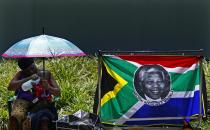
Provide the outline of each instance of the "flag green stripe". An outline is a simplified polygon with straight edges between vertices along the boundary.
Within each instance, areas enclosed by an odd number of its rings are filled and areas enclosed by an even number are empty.
[[[121,90],[116,96],[116,97],[111,99],[107,102],[101,107],[101,119],[106,120],[113,119],[117,119],[119,118],[133,106],[138,100],[133,94],[133,86],[132,88],[129,84],[125,86],[121,89]],[[112,112],[109,111],[111,110]]]
[[[200,68],[196,68],[195,70],[188,71],[188,72],[183,74],[175,73],[170,73],[172,85],[172,90],[175,91],[194,91],[196,85],[199,85],[200,81]]]
[[[138,68],[134,65],[124,60],[114,58],[110,57],[103,57],[104,62],[113,70],[124,79],[127,81],[133,81],[134,73],[137,69]]]

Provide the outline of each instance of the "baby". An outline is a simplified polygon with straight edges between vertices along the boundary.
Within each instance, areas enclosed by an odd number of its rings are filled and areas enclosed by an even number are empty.
[[[34,96],[34,100],[31,102],[35,103],[39,100],[44,100],[50,102],[51,102],[52,98],[52,97],[49,91],[49,87],[52,86],[51,79],[51,74],[50,72],[46,70],[45,71],[41,70],[43,71],[39,71],[37,75],[39,76],[40,80],[41,81],[37,84],[34,84],[33,86]]]
[[[51,74],[48,70],[41,70],[36,74],[41,78],[46,80],[50,80]]]
[[[37,83],[38,85],[41,79],[50,80],[51,74],[48,70],[42,71],[44,70],[41,70],[37,73],[38,77],[38,78],[34,80],[34,79],[29,80],[26,82],[22,84],[22,90],[24,91],[28,91],[33,88],[33,86],[37,85]]]

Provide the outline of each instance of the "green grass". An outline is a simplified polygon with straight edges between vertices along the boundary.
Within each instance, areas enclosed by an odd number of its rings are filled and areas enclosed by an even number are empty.
[[[97,59],[93,57],[69,57],[67,58],[55,58],[46,60],[46,69],[50,70],[53,74],[56,80],[61,88],[61,96],[59,100],[56,104],[59,111],[59,115],[71,114],[81,109],[85,111],[92,112],[94,94],[97,82]],[[7,104],[8,99],[14,95],[14,92],[8,91],[7,88],[9,82],[18,70],[15,60],[4,60],[0,62],[0,89],[1,96],[0,94],[0,126],[6,125],[8,119]],[[42,68],[42,60],[36,60],[37,65]]]
[[[59,111],[59,115],[71,114],[81,109],[85,111],[92,112],[92,108],[93,104],[94,94],[96,87],[98,74],[97,59],[94,57],[69,57],[67,58],[54,58],[46,60],[46,69],[50,70],[53,74],[55,78],[60,86],[62,91],[60,99],[57,103],[57,107]],[[8,114],[7,109],[7,102],[10,97],[15,93],[7,91],[7,87],[9,82],[13,76],[18,70],[15,60],[2,60],[0,63],[0,101],[0,126],[4,126],[7,127]],[[204,63],[203,66],[204,70],[205,70],[208,93],[210,93],[210,64]],[[210,129],[210,123],[206,122],[202,122],[202,130]],[[37,66],[42,67],[42,60],[36,60]]]

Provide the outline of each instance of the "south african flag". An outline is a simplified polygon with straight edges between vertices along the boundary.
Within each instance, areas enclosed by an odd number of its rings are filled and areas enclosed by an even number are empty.
[[[101,97],[100,102],[100,108],[98,112],[103,123],[104,122],[114,124],[142,125],[157,124],[177,124],[182,123],[183,119],[202,113],[203,117],[205,115],[203,103],[200,96],[200,89],[204,86],[200,86],[202,81],[201,78],[201,70],[200,63],[201,57],[197,56],[178,56],[134,55],[102,55],[102,67],[101,71],[102,73],[100,93]],[[201,110],[200,107],[200,102],[202,102]],[[154,119],[156,120],[149,120]]]

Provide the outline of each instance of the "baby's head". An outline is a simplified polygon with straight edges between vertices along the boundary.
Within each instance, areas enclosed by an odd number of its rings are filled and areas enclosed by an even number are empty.
[[[44,70],[40,70],[38,73],[38,76],[47,80],[50,80],[51,75],[50,71],[46,70],[42,71]]]

